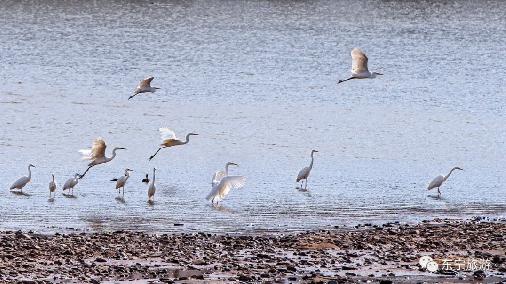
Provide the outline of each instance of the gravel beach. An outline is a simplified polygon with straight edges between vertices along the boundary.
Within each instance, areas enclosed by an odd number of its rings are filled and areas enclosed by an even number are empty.
[[[383,283],[442,282],[457,283],[479,281],[494,283],[506,280],[506,220],[489,221],[477,218],[472,220],[432,220],[413,225],[390,223],[379,226],[367,224],[349,228],[330,228],[326,230],[296,233],[266,233],[251,235],[217,235],[204,233],[159,235],[125,231],[94,233],[40,235],[30,232],[0,232],[0,280],[4,283],[20,282],[25,283],[142,283],[255,282],[322,282],[353,283],[370,281]],[[431,257],[439,264],[437,272],[429,272],[419,266],[419,259],[426,255]],[[457,265],[475,260],[475,266]]]

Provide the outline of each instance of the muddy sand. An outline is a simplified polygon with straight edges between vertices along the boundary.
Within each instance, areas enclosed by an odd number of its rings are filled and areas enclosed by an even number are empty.
[[[125,231],[42,235],[30,232],[0,232],[0,281],[4,283],[22,282],[27,283],[153,283],[273,282],[346,283],[369,282],[393,283],[442,282],[454,283],[473,282],[496,283],[506,280],[506,221],[477,219],[470,220],[432,220],[413,225],[390,223],[379,226],[367,224],[350,228],[331,228],[327,230],[293,233],[266,233],[250,235],[219,235],[202,233],[186,234],[153,234]],[[418,265],[421,256],[429,256],[438,264],[436,272],[431,272]]]

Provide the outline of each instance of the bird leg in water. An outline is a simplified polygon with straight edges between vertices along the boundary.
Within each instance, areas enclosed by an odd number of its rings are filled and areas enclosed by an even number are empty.
[[[440,188],[438,186],[438,195],[441,195]]]
[[[158,149],[155,153],[154,155],[150,156],[148,160],[149,160],[149,161],[153,159],[162,148],[158,148]]]
[[[89,166],[83,174],[79,176],[79,179],[82,179],[91,167],[92,167],[94,166]]]
[[[350,80],[354,79],[358,79],[355,77],[350,77],[350,78],[343,80],[339,80],[337,84]]]

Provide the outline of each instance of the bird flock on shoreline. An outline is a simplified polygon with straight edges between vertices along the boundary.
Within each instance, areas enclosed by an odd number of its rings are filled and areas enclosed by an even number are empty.
[[[126,150],[126,148],[120,147],[113,148],[111,156],[107,157],[105,153],[107,146],[105,141],[101,138],[97,138],[93,143],[91,148],[79,150],[82,155],[84,160],[89,160],[87,169],[81,174],[75,172],[74,176],[66,180],[62,187],[65,196],[73,196],[73,190],[78,184],[80,179],[84,178],[90,169],[98,165],[110,162],[116,157],[118,150]],[[214,205],[218,205],[229,193],[233,189],[239,189],[245,186],[246,180],[245,176],[229,175],[229,166],[240,166],[236,163],[227,161],[224,171],[216,171],[212,177],[211,184],[211,190],[205,198]],[[356,79],[372,79],[384,74],[376,72],[370,72],[368,68],[368,58],[364,52],[358,48],[354,48],[351,52],[352,64],[351,77],[346,79],[338,80],[337,84]],[[186,135],[184,140],[177,138],[175,132],[166,127],[159,129],[161,139],[161,143],[155,153],[148,158],[149,162],[158,154],[160,150],[176,146],[187,145],[190,141],[190,136],[196,136],[199,134],[191,132]],[[311,161],[309,165],[300,170],[296,178],[297,189],[307,192],[307,185],[309,176],[313,167],[314,159],[314,154],[319,152],[314,149],[310,153]],[[151,86],[154,77],[148,77],[140,82],[128,100],[132,99],[138,95],[144,93],[153,93],[160,88]],[[29,163],[28,170],[28,175],[20,177],[11,185],[10,191],[23,193],[23,188],[31,182],[32,168],[36,167]],[[156,168],[153,168],[151,179],[147,173],[142,182],[148,185],[147,195],[149,203],[153,203],[156,190]],[[429,184],[427,190],[436,189],[441,196],[440,188],[443,184],[455,170],[464,170],[459,167],[453,167],[447,175],[440,175],[434,178]],[[116,183],[115,188],[124,198],[124,188],[133,170],[126,168],[122,176],[110,180]],[[54,198],[57,187],[54,174],[49,183],[49,194],[50,198]]]

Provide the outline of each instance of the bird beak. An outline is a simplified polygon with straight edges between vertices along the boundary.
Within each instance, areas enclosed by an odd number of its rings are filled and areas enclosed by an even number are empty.
[[[240,166],[238,164],[231,162],[230,165]]]
[[[384,75],[384,74],[376,72],[374,73],[377,75]]]
[[[119,147],[121,148],[117,148],[120,149],[125,149],[127,148]]]

